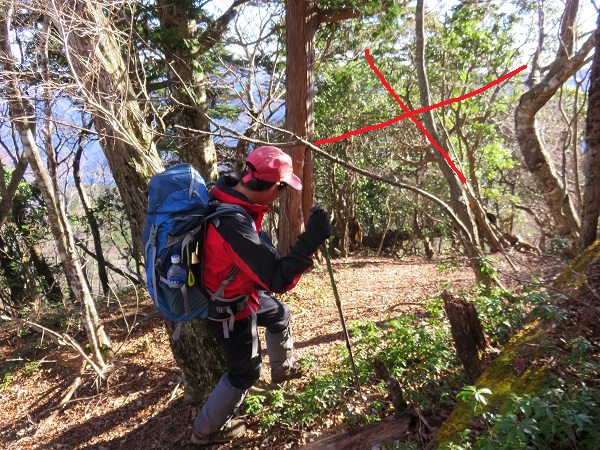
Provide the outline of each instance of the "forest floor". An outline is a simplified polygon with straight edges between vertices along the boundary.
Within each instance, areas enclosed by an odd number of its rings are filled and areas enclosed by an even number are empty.
[[[0,323],[0,362],[18,368],[0,380],[0,448],[7,450],[48,449],[64,450],[87,449],[192,449],[188,442],[194,417],[201,405],[184,402],[180,374],[171,354],[168,337],[162,321],[154,311],[149,298],[143,292],[129,292],[118,302],[98,304],[117,355],[105,381],[99,380],[88,365],[74,396],[63,408],[58,404],[81,373],[81,361],[70,348],[60,347],[38,332],[24,330],[13,323]],[[423,301],[439,296],[443,289],[457,291],[470,288],[474,281],[473,271],[464,264],[452,273],[438,270],[439,262],[407,257],[398,258],[354,256],[332,261],[338,289],[347,323],[355,320],[377,322],[407,313],[422,310]],[[338,363],[336,348],[345,345],[334,297],[324,262],[304,277],[296,288],[285,296],[294,313],[292,321],[297,357],[309,357],[313,362],[308,376],[330,372]],[[249,416],[249,429],[234,445],[214,446],[222,449],[297,448],[324,433],[341,433],[342,429],[295,430],[282,428],[277,439],[267,436]],[[506,285],[517,286],[519,279],[528,280],[534,277],[551,277],[558,269],[547,259],[513,252],[510,257],[514,267],[504,257],[499,260],[500,275]],[[78,320],[72,317],[71,324],[57,318],[55,328],[72,334]],[[271,374],[266,356],[262,377],[268,382]],[[300,391],[305,380],[291,382]]]

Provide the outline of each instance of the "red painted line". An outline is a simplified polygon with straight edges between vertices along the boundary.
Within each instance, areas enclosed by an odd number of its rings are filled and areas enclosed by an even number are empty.
[[[383,128],[406,118],[411,118],[415,124],[427,138],[432,145],[442,154],[449,165],[457,174],[463,183],[467,181],[462,173],[457,169],[454,163],[448,155],[415,116],[417,115],[440,107],[459,102],[479,94],[524,70],[528,66],[524,65],[473,91],[458,97],[445,100],[439,103],[424,107],[411,111],[407,107],[398,96],[381,73],[374,64],[370,55],[369,49],[365,49],[365,55],[370,66],[388,91],[405,112],[405,113],[389,120],[375,125],[371,125],[345,133],[341,135],[330,138],[315,141],[315,145],[319,145],[339,141],[348,137]]]
[[[463,183],[465,183],[466,179],[459,169],[457,169],[454,163],[445,151],[431,135],[404,103],[395,92],[381,73],[374,64],[370,55],[369,49],[366,48],[365,55],[371,68],[379,78],[388,91],[405,112],[408,113],[410,118],[426,137],[429,141],[443,156],[450,166],[457,174]]]

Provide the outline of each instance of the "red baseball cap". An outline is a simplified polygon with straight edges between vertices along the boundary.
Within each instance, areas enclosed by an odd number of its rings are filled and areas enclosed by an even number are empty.
[[[262,146],[255,149],[248,154],[246,161],[247,164],[246,169],[247,173],[243,176],[242,181],[246,182],[253,178],[268,182],[283,182],[296,190],[302,190],[302,182],[293,172],[293,166],[291,157],[280,149],[272,146]]]

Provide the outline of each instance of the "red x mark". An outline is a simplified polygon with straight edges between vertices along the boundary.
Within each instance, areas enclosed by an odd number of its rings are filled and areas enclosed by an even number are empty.
[[[397,95],[381,73],[374,64],[371,58],[369,49],[365,49],[365,55],[371,68],[379,78],[384,86],[405,112],[405,113],[384,122],[354,130],[335,137],[316,141],[315,145],[330,143],[342,140],[348,137],[383,128],[397,122],[409,117],[427,138],[432,145],[441,153],[449,165],[457,174],[463,183],[467,181],[462,173],[458,170],[453,162],[445,151],[436,141],[416,117],[416,115],[422,113],[447,105],[461,101],[479,94],[513,76],[527,68],[528,66],[524,65],[515,70],[504,75],[492,82],[482,87],[471,92],[458,97],[446,100],[436,104],[410,111],[401,99]]]

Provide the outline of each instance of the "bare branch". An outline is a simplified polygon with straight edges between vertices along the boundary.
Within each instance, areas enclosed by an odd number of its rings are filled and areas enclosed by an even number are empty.
[[[53,342],[60,346],[68,346],[74,349],[91,366],[101,379],[106,379],[103,370],[95,364],[76,341],[69,335],[65,333],[60,333],[46,327],[38,323],[16,317],[4,315],[0,315],[0,319],[18,323],[26,327],[31,328],[41,333],[49,335]]]

